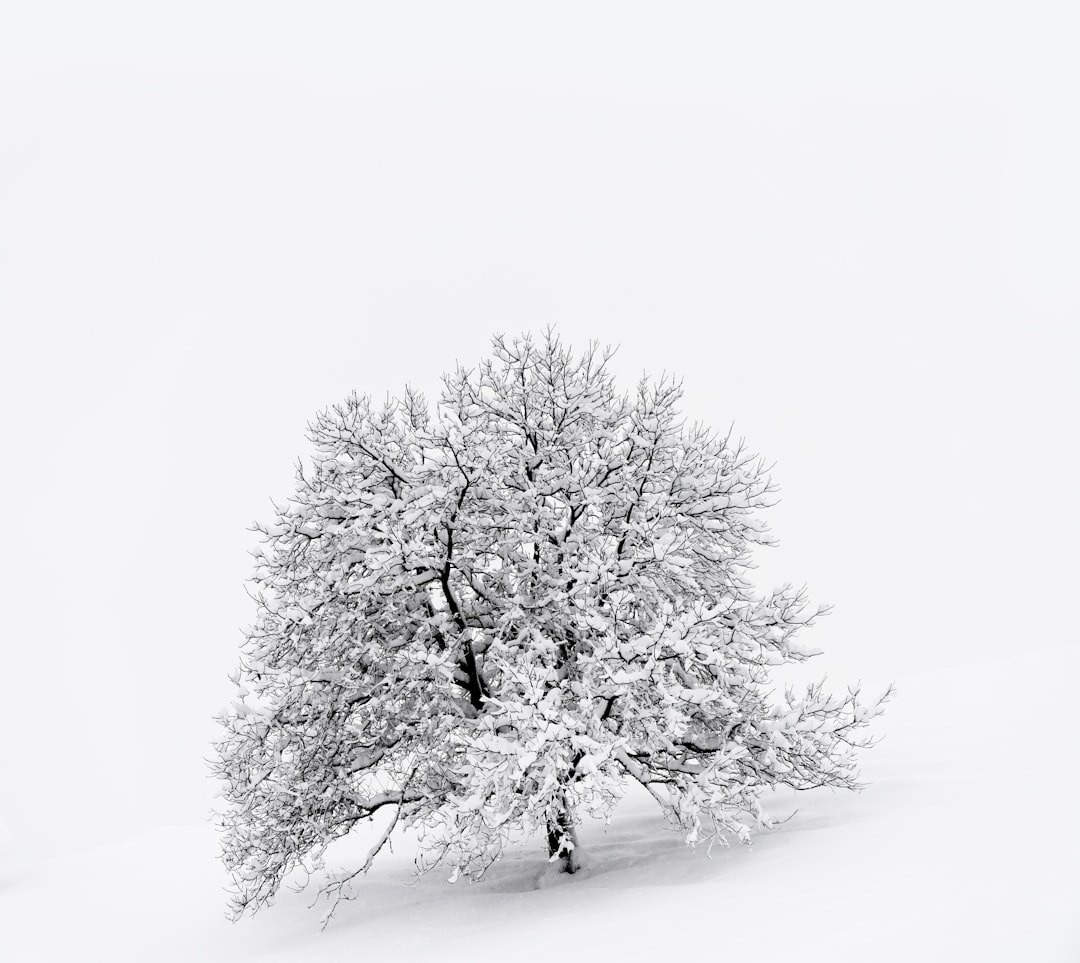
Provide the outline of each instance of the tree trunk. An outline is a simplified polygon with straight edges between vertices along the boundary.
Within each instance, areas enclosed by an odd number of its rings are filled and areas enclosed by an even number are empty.
[[[577,848],[578,844],[577,834],[572,815],[563,798],[562,805],[554,819],[549,819],[547,836],[549,859],[558,858],[558,871],[572,874],[578,871],[580,865]]]

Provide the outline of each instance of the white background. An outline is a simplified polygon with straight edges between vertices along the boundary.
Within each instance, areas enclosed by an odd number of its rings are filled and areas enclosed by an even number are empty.
[[[354,388],[380,396],[409,382],[434,394],[441,371],[484,356],[492,332],[536,331],[553,322],[568,343],[622,343],[616,367],[628,387],[643,371],[684,375],[688,416],[734,430],[772,460],[784,497],[770,519],[783,545],[762,562],[762,582],[802,581],[836,612],[813,632],[822,673],[879,686],[893,678],[1008,656],[1017,689],[971,727],[1012,726],[1038,712],[1038,674],[1053,674],[1052,649],[1076,643],[1076,323],[1080,306],[1080,71],[1070,4],[831,4],[49,4],[6,4],[0,13],[0,399],[2,458],[0,830],[13,850],[60,851],[205,818],[214,788],[203,764],[251,605],[243,590],[254,538],[245,528],[288,494],[307,418]]]

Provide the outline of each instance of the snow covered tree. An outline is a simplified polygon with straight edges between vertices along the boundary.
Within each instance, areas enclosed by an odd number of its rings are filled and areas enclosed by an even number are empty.
[[[418,829],[420,871],[443,863],[454,877],[478,878],[513,839],[540,834],[553,863],[572,873],[580,863],[575,826],[584,815],[608,818],[629,780],[641,784],[691,843],[748,839],[751,829],[770,825],[759,798],[768,786],[856,788],[855,749],[870,743],[863,731],[889,694],[864,703],[855,687],[833,696],[820,685],[777,694],[769,670],[814,655],[796,637],[819,613],[791,586],[759,595],[748,582],[752,550],[771,541],[759,514],[775,492],[764,465],[740,443],[680,418],[678,382],[641,380],[634,392],[619,394],[608,369],[611,352],[593,345],[577,357],[550,332],[543,339],[495,337],[491,359],[447,375],[434,410],[414,390],[379,407],[355,394],[309,424],[314,457],[297,471],[296,492],[262,533],[255,575],[257,618],[246,637],[236,681],[240,695],[219,719],[224,728],[213,764],[228,804],[221,815],[224,861],[234,880],[233,915],[266,905],[293,869],[322,870],[328,845],[388,806],[393,814],[365,862],[324,885],[334,906],[400,825]]]

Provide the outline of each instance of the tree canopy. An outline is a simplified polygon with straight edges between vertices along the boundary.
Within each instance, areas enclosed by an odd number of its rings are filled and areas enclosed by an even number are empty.
[[[643,379],[632,392],[619,393],[608,365],[613,352],[592,345],[577,356],[550,332],[542,338],[494,339],[490,358],[448,374],[433,408],[416,390],[378,406],[357,393],[316,416],[308,428],[314,456],[297,471],[295,491],[262,533],[253,583],[258,614],[242,645],[237,698],[223,714],[214,768],[224,785],[223,853],[234,883],[234,914],[264,906],[293,869],[322,870],[327,846],[387,807],[392,813],[366,862],[324,883],[330,897],[343,895],[399,825],[419,830],[418,865],[476,878],[516,839],[540,833],[554,862],[572,873],[578,866],[576,826],[584,815],[608,818],[629,781],[642,785],[690,842],[741,840],[770,823],[759,799],[768,786],[857,788],[855,749],[869,743],[863,730],[889,694],[865,703],[855,687],[834,696],[817,683],[799,693],[775,690],[770,670],[817,654],[800,643],[799,633],[823,611],[790,586],[759,594],[749,581],[753,550],[772,540],[760,515],[776,492],[763,462],[730,436],[684,421],[678,408],[682,386],[671,378]]]

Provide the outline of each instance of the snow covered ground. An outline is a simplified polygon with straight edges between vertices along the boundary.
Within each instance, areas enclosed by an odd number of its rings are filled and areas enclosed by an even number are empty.
[[[775,832],[758,836],[751,847],[690,851],[642,798],[628,798],[610,827],[590,824],[583,833],[591,867],[579,877],[550,880],[539,844],[523,848],[493,867],[483,882],[449,885],[437,873],[413,882],[408,839],[379,861],[351,904],[344,904],[325,932],[320,929],[321,908],[309,909],[314,893],[283,893],[276,905],[255,918],[231,925],[224,917],[223,880],[210,827],[166,828],[116,846],[5,866],[0,877],[0,929],[5,963],[45,960],[473,960],[477,959],[654,960],[691,951],[705,959],[901,961],[924,960],[1080,961],[1080,889],[1078,885],[1080,768],[1075,747],[1075,693],[1080,654],[1072,645],[1048,661],[998,660],[902,679],[898,697],[879,725],[888,736],[863,758],[870,785],[861,795],[812,793],[776,796],[773,814],[799,813]],[[338,851],[342,860],[365,849],[359,837]]]

